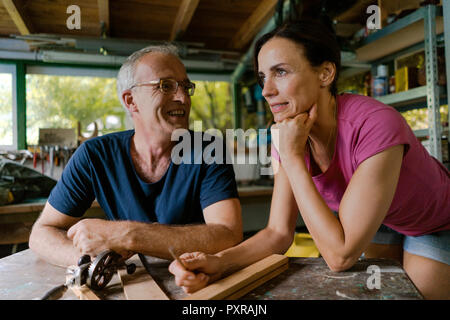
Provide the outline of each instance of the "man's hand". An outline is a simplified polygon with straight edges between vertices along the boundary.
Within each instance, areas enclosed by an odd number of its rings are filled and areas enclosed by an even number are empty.
[[[129,258],[133,253],[127,250],[124,246],[125,243],[124,238],[126,235],[126,228],[120,227],[120,222],[112,221],[108,221],[100,219],[83,219],[72,226],[67,232],[67,237],[72,241],[74,246],[79,250],[81,254],[87,254],[94,257],[103,251],[109,249],[113,250],[125,258]]]
[[[171,263],[169,267],[170,272],[175,275],[175,283],[182,288],[187,293],[192,293],[199,290],[208,285],[208,284],[217,280],[221,277],[223,273],[220,258],[214,255],[210,255],[199,252],[192,253],[184,253],[179,258],[184,265],[184,268],[176,259]]]

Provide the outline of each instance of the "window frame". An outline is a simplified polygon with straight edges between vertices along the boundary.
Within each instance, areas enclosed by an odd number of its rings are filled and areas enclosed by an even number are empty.
[[[27,64],[26,68],[25,79],[26,83],[26,75],[47,75],[52,76],[87,77],[108,78],[112,78],[117,79],[117,75],[119,71],[120,67],[114,68],[88,67],[74,66],[49,65],[34,64]],[[29,129],[25,124],[25,130]],[[26,140],[25,144],[28,148],[28,144]]]
[[[12,81],[11,91],[12,97],[12,117],[13,127],[12,125],[13,133],[13,138],[12,145],[0,145],[0,149],[6,151],[17,150],[18,142],[18,137],[17,108],[17,74],[15,65],[13,64],[4,63],[0,61],[0,73],[12,74],[11,82]]]
[[[38,63],[31,61],[0,59],[0,73],[12,73],[12,97],[13,141],[13,145],[0,145],[0,149],[7,151],[18,150],[23,144],[27,149],[26,136],[26,92],[19,93],[17,88],[19,80],[26,85],[26,74],[32,74],[70,76],[86,76],[110,78],[117,78],[117,74],[121,66],[107,67],[101,66],[60,64]],[[188,71],[188,77],[193,81],[222,81],[232,83],[230,73],[199,72],[195,70]],[[19,120],[23,123],[25,134],[19,134]],[[19,108],[18,103],[18,99],[24,99],[23,105]],[[23,79],[18,79],[19,73]],[[21,97],[17,97],[20,93]]]

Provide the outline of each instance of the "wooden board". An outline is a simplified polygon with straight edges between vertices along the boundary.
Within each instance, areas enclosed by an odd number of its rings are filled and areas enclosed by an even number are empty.
[[[100,300],[100,299],[90,288],[85,285],[84,285],[80,287],[78,286],[72,286],[71,289],[80,300]]]
[[[234,297],[233,295],[241,290],[245,291],[245,288],[253,283],[259,285],[271,278],[267,278],[263,282],[264,277],[274,271],[288,264],[288,257],[281,255],[273,254],[225,278],[213,283],[206,287],[186,297],[185,300],[215,300],[224,299],[228,297]],[[255,282],[261,279],[261,283],[257,283]],[[239,294],[234,298],[238,298]],[[280,272],[285,271],[280,269]]]
[[[225,298],[223,299],[226,300],[233,300],[238,299],[245,295],[254,289],[258,287],[268,281],[277,276],[289,268],[289,264],[287,263],[282,266],[253,282],[236,292]]]
[[[422,19],[384,37],[367,44],[357,49],[356,52],[357,60],[362,62],[371,61],[378,59],[393,53],[399,51],[424,40],[424,21]],[[439,34],[443,32],[443,17],[438,16],[436,19],[436,34]]]
[[[128,263],[136,263],[136,270],[133,274],[129,275],[125,269],[118,270],[118,274],[124,291],[125,296],[127,300],[169,300],[168,296],[165,293],[159,286],[149,273],[148,274],[145,268],[140,261],[137,255],[136,255],[126,262]]]

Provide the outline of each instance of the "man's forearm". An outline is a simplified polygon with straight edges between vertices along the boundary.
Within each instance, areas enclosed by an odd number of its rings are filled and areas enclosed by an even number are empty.
[[[172,259],[168,251],[168,247],[173,247],[177,254],[181,254],[185,252],[192,252],[199,251],[207,253],[215,253],[235,245],[242,241],[242,233],[238,236],[225,226],[218,224],[206,224],[179,226],[134,222],[130,222],[129,228],[131,229],[130,236],[132,241],[126,240],[124,241],[130,244],[128,250],[166,259]]]
[[[72,241],[67,238],[66,231],[58,228],[47,226],[35,226],[30,236],[29,245],[32,250],[41,258],[52,264],[65,267],[76,264],[81,254],[78,249],[74,247]]]

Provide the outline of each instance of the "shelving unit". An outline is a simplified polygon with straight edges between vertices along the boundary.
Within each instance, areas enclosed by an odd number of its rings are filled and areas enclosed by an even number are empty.
[[[444,26],[444,20],[449,18],[450,14],[447,4],[444,9],[433,5],[427,5],[372,34],[364,40],[361,47],[356,50],[357,61],[373,64],[372,73],[378,64],[393,60],[397,57],[399,52],[403,53],[414,50],[420,47],[424,48],[425,52],[426,76],[426,85],[409,90],[376,98],[380,101],[397,108],[411,106],[409,109],[418,108],[426,102],[428,111],[428,135],[423,130],[417,131],[416,135],[429,136],[429,153],[442,162],[441,133],[440,105],[442,101],[447,103],[447,88],[438,85],[438,80],[436,38],[436,33],[448,32]],[[449,50],[445,50],[446,62],[450,63]]]
[[[380,97],[376,97],[377,100],[393,107],[398,107],[402,106],[407,105],[426,102],[427,98],[427,86],[420,86],[422,87],[417,87],[409,90],[386,95]],[[439,97],[446,98],[446,89],[442,86],[438,86]]]

